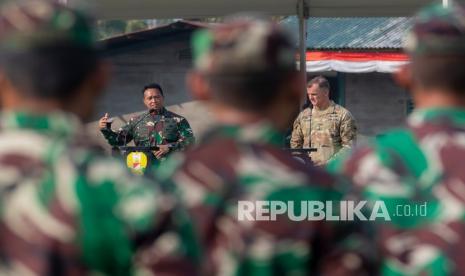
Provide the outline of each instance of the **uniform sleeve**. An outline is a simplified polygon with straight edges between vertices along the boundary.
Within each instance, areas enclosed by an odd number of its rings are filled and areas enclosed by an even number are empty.
[[[195,138],[191,127],[188,122],[185,118],[182,118],[178,124],[178,140],[174,143],[173,144],[173,150],[176,151],[185,150],[187,147],[195,142]]]
[[[357,129],[356,125],[355,120],[350,112],[347,111],[342,117],[340,128],[341,142],[343,147],[346,148],[351,148],[355,142],[355,141],[357,134]]]
[[[129,143],[133,138],[133,130],[134,118],[133,118],[128,122],[116,132],[110,129],[102,129],[101,132],[105,138],[111,146],[122,146],[125,144]]]
[[[303,132],[301,124],[302,117],[302,113],[301,112],[294,122],[293,126],[293,130],[291,135],[290,146],[292,148],[302,148],[303,146],[304,139]]]
[[[340,125],[341,149],[332,156],[330,160],[334,159],[341,155],[348,153],[353,146],[355,142],[357,134],[357,129],[356,125],[355,120],[349,111],[346,111],[342,116]]]

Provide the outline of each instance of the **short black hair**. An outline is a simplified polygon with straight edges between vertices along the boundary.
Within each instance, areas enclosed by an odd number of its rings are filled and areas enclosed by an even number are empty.
[[[460,55],[439,55],[413,56],[411,59],[412,74],[415,81],[424,87],[445,90],[460,96],[465,96],[465,54]]]
[[[161,87],[158,83],[151,83],[146,85],[145,85],[142,90],[142,94],[144,95],[146,90],[151,89],[155,89],[159,90],[162,96],[164,97],[164,95],[163,91]]]
[[[0,65],[6,76],[19,91],[22,96],[38,99],[52,99],[63,100],[68,99],[74,96],[80,86],[96,68],[99,62],[99,55],[96,49],[75,45],[64,42],[51,45],[45,45],[24,51],[8,50],[2,50],[0,57]]]
[[[266,109],[269,105],[277,96],[280,91],[286,84],[292,74],[296,74],[294,70],[284,71],[279,71],[267,70],[269,71],[243,74],[233,74],[220,76],[208,75],[209,82],[213,90],[213,94],[221,101],[241,110],[254,111]]]

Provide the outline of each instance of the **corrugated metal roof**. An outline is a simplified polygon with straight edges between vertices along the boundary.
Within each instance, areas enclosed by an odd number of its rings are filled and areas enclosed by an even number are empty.
[[[412,21],[410,18],[402,17],[371,17],[369,18],[309,18],[307,25],[307,36],[306,44],[308,49],[367,49],[398,49],[402,48],[402,42],[406,31],[410,28]],[[296,34],[298,34],[298,20],[295,16],[283,19],[282,23],[289,28]]]
[[[201,28],[205,28],[216,24],[214,23],[208,23],[198,22],[186,20],[182,20],[175,22],[145,30],[120,35],[105,39],[100,41],[106,49],[114,48],[123,47],[133,43],[150,41],[158,38],[164,36],[172,35],[176,33],[185,32],[191,32],[196,29]]]

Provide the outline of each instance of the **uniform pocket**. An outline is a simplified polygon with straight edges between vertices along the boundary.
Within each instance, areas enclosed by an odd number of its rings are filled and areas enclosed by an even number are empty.
[[[150,134],[149,127],[145,126],[139,126],[134,130],[135,138],[138,138],[140,140],[148,140]]]
[[[173,119],[166,119],[164,123],[163,134],[164,138],[168,141],[176,141],[178,138],[178,130],[176,121]]]

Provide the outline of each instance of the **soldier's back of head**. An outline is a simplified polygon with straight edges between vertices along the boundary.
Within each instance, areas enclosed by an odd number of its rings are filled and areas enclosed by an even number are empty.
[[[216,100],[241,110],[258,111],[266,108],[280,90],[286,85],[291,86],[294,81],[292,77],[297,74],[295,60],[295,44],[290,34],[276,24],[268,21],[251,17],[233,17],[227,23],[197,32],[193,38],[194,60],[194,71],[199,72],[206,77]]]
[[[93,75],[103,74],[100,70],[102,66],[98,55],[97,46],[94,34],[92,18],[83,11],[66,7],[52,1],[34,0],[24,0],[20,1],[10,1],[2,5],[0,16],[0,64],[3,76],[8,82],[3,89],[7,91],[13,90],[24,103],[27,99],[32,102],[53,101],[59,102],[57,109],[67,109],[85,119],[90,116],[91,110],[94,104],[91,97],[82,92],[86,90],[92,90],[88,94],[98,96],[102,87],[98,87],[101,76],[97,76],[91,81]],[[86,102],[82,101],[80,108],[71,105],[81,101],[83,97],[90,97]]]
[[[463,65],[465,64],[465,25],[463,21],[464,14],[464,7],[453,0],[449,6],[433,5],[420,11],[414,19],[412,28],[408,33],[405,39],[405,51],[409,55],[410,59],[409,71],[411,75],[411,83],[408,87],[412,90],[437,90],[445,94],[450,93],[463,96],[465,92],[465,70]]]
[[[283,131],[288,127],[298,109],[302,85],[295,65],[295,45],[286,32],[271,21],[238,18],[194,35],[193,44],[195,59],[194,77],[188,82],[195,96],[207,101],[212,107],[212,112],[217,122],[191,150],[170,159],[165,168],[169,173],[161,173],[165,181],[171,181],[179,188],[194,223],[203,253],[202,265],[210,274],[258,274],[288,273],[305,274],[320,271],[324,252],[332,249],[328,242],[332,232],[328,230],[326,238],[321,236],[324,222],[311,221],[314,215],[302,210],[299,218],[294,218],[293,206],[299,209],[312,200],[322,202],[340,197],[336,180],[324,172],[302,164],[282,149],[284,141]],[[344,267],[337,265],[343,271],[356,273],[362,266]],[[281,215],[267,209],[271,206],[279,206]],[[362,262],[355,253],[357,261]],[[320,243],[314,241],[320,237]],[[287,207],[291,213],[284,211]]]
[[[104,157],[100,148],[87,141],[81,120],[90,115],[95,103],[93,96],[99,94],[104,82],[99,74],[100,65],[92,29],[92,23],[84,13],[50,1],[29,0],[25,1],[12,1],[0,7],[0,65],[1,69],[0,94],[3,109],[0,115],[0,191],[2,210],[0,226],[2,261],[0,265],[0,275],[81,275],[95,272],[111,275],[129,275],[132,265],[132,241],[128,231],[142,219],[151,218],[154,204],[154,189],[144,189],[145,180],[131,177],[121,162]],[[142,203],[146,206],[145,211],[131,209],[130,201]]]

